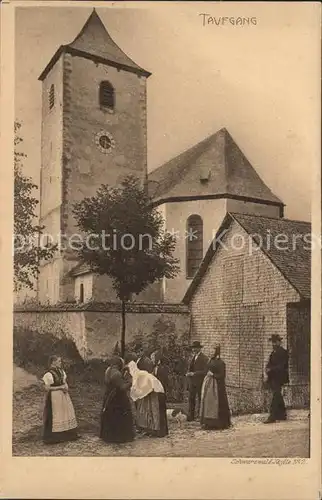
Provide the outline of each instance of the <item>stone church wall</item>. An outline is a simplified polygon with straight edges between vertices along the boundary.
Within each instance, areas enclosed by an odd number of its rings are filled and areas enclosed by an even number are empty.
[[[42,85],[42,116],[41,147],[40,202],[40,224],[44,226],[44,235],[42,245],[46,244],[46,234],[49,238],[49,242],[54,243],[58,243],[61,230],[61,214],[62,192],[61,186],[62,180],[63,128],[63,59],[61,58],[51,70]],[[40,272],[38,280],[39,285],[38,300],[44,303],[48,302],[55,303],[60,300],[59,293],[60,276],[62,267],[58,251],[54,259],[40,267]],[[54,85],[54,106],[50,110],[49,99],[51,85]]]
[[[186,245],[187,241],[186,228],[187,220],[189,216],[195,214],[200,216],[203,220],[203,232],[204,236],[203,241],[203,253],[205,254],[226,214],[225,204],[225,200],[195,200],[187,202],[179,202],[167,203],[165,209],[166,229],[174,234],[177,234],[177,242],[174,256],[180,260],[180,271],[177,277],[172,280],[167,280],[164,286],[164,298],[165,302],[180,302],[183,298],[186,291],[192,280],[186,278]]]
[[[201,199],[179,202],[171,202],[160,205],[159,210],[166,222],[166,229],[178,235],[175,256],[179,259],[181,269],[177,277],[172,280],[167,280],[164,285],[164,298],[165,302],[176,302],[181,301],[191,282],[186,276],[186,250],[187,236],[185,232],[188,217],[194,214],[198,215],[202,218],[204,235],[203,242],[203,254],[205,255],[215,236],[227,212],[246,213],[271,217],[280,217],[280,207],[272,205],[267,205],[263,203],[256,203],[245,201],[226,199]]]
[[[41,207],[42,221],[51,237],[61,236],[64,249],[58,257],[62,262],[60,266],[51,261],[39,275],[39,299],[42,303],[73,300],[74,296],[74,281],[68,278],[69,271],[76,265],[77,261],[73,251],[67,248],[64,236],[68,238],[78,233],[72,211],[73,204],[87,196],[92,196],[102,184],[117,185],[127,174],[134,174],[144,183],[147,175],[147,143],[146,78],[131,72],[117,69],[79,56],[73,56],[67,53],[62,55],[43,81],[42,92],[42,142]],[[115,92],[115,110],[101,109],[99,101],[99,85],[105,79],[113,85]],[[114,147],[106,154],[98,148],[96,142],[97,134],[104,131],[113,136]],[[55,100],[53,108],[49,110],[49,94],[52,83],[55,87]],[[45,286],[49,278],[53,283],[49,287]],[[60,294],[57,298],[57,288]]]
[[[40,188],[41,192],[41,203],[40,207],[42,220],[46,220],[46,216],[54,210],[59,209],[62,201],[62,192],[60,188],[62,180],[62,165],[63,143],[63,61],[61,57],[51,70],[42,84],[42,114],[41,147],[41,184]],[[54,106],[50,109],[49,103],[50,89],[54,84]]]
[[[262,203],[256,203],[249,201],[244,201],[232,199],[227,199],[226,204],[226,211],[228,212],[246,214],[253,214],[258,216],[278,218],[281,216],[281,207],[274,205],[269,205]]]
[[[73,204],[87,196],[93,196],[101,184],[117,185],[126,174],[133,174],[145,181],[147,169],[146,160],[147,156],[146,103],[146,78],[140,77],[136,74],[111,67],[80,57],[66,54],[64,65],[64,90],[65,94],[64,105],[64,188],[65,192],[64,209],[64,222],[68,232],[72,232],[75,225],[71,209]],[[115,92],[115,106],[114,111],[102,109],[99,104],[99,89],[100,81],[108,80],[113,85]],[[100,151],[95,142],[96,134],[104,130],[112,135],[115,142],[114,147],[106,154]]]
[[[120,302],[113,287],[113,283],[112,278],[106,275],[94,275],[90,273],[86,273],[78,276],[76,276],[74,284],[74,297],[76,302],[80,302],[80,287],[83,286],[84,296],[84,302],[92,301],[99,302]],[[132,300],[133,302],[152,303],[162,302],[162,281],[156,282],[149,286],[144,291],[137,295],[133,295]]]

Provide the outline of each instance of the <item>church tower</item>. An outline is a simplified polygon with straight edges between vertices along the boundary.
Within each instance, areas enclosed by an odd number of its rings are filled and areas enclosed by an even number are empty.
[[[145,183],[147,175],[146,79],[151,75],[132,61],[115,43],[106,30],[100,18],[94,9],[84,26],[73,42],[59,48],[39,77],[42,84],[42,118],[40,212],[40,222],[45,228],[44,232],[54,241],[62,244],[54,259],[41,265],[38,284],[39,301],[53,303],[74,300],[74,284],[68,273],[78,263],[75,256],[66,243],[77,231],[72,213],[73,204],[85,197],[94,195],[101,184],[117,185],[127,174],[134,174]]]

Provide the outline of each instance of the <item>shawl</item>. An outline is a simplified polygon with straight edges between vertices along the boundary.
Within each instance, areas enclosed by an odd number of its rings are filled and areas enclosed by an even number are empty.
[[[132,386],[130,392],[131,400],[135,401],[139,399],[142,399],[154,391],[154,392],[159,393],[164,393],[164,389],[160,381],[153,375],[148,372],[143,370],[139,370],[135,362],[131,361],[128,365],[129,370],[132,377]]]

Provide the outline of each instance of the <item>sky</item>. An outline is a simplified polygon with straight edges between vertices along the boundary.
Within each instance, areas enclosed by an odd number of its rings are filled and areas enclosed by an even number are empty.
[[[313,170],[317,167],[319,109],[319,72],[320,62],[319,19],[314,4],[308,3],[184,3],[126,4],[122,6],[106,3],[107,7],[97,7],[97,11],[114,41],[139,65],[152,73],[147,82],[148,110],[148,170],[150,171],[225,126],[269,188],[286,204],[285,217],[309,221]],[[92,11],[92,7],[48,7],[17,7],[15,33],[15,116],[22,124],[21,134],[24,140],[24,151],[28,157],[25,162],[25,172],[39,183],[41,120],[41,84],[38,77],[59,46],[72,42]],[[256,17],[256,25],[238,26],[232,24],[218,25],[214,23],[214,18],[231,17]],[[204,24],[203,19],[213,18],[213,24]]]

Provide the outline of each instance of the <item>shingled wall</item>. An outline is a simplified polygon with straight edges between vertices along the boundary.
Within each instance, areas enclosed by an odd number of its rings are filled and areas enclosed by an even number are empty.
[[[205,353],[211,354],[216,343],[221,343],[221,353],[227,368],[227,386],[231,408],[234,412],[261,411],[267,409],[268,395],[263,389],[263,377],[265,365],[272,348],[268,338],[273,334],[280,334],[284,339],[283,344],[287,348],[287,304],[299,301],[301,297],[262,251],[252,248],[248,234],[234,221],[222,241],[226,248],[220,247],[190,302],[192,317],[192,336],[203,343]],[[306,390],[299,393],[303,395],[302,401],[300,395],[295,402],[292,391],[286,389],[288,405],[302,406],[307,400],[308,387],[306,382]],[[298,385],[299,381],[291,370],[291,385]]]

